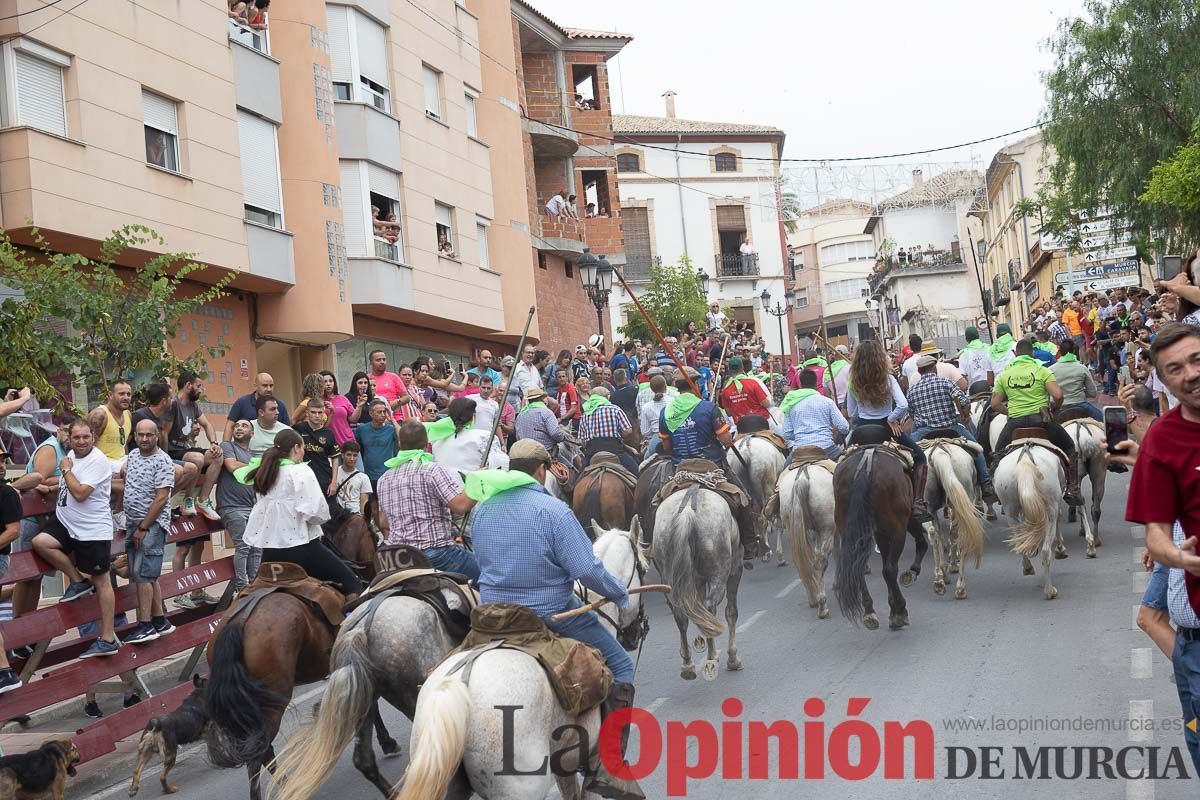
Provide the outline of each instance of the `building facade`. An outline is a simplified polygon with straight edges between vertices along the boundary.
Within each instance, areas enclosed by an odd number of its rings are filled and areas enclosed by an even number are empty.
[[[676,263],[683,257],[710,277],[709,300],[718,300],[735,322],[751,322],[771,353],[795,354],[787,332],[792,327],[790,317],[783,320],[784,339],[761,297],[764,288],[770,295],[770,307],[784,303],[784,293],[790,285],[787,245],[779,208],[780,162],[785,136],[778,128],[758,125],[704,122],[676,118],[673,93],[667,92],[666,117],[616,115],[613,119],[626,251],[625,275],[634,290],[649,280],[652,263]],[[624,324],[631,307],[628,295],[614,286],[609,315],[614,329]]]
[[[839,199],[805,210],[797,221],[797,231],[788,234],[788,242],[795,255],[793,259],[795,276],[793,306],[795,333],[802,340],[811,340],[814,335],[826,336],[835,344],[857,342],[872,335],[872,318],[868,311],[867,280],[874,262],[876,249],[871,236],[863,232],[872,212],[872,205],[858,201]]]

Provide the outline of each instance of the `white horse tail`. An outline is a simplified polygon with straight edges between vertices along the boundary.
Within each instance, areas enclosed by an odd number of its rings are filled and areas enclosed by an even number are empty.
[[[1015,475],[1021,512],[1021,522],[1008,541],[1014,552],[1028,558],[1034,558],[1042,548],[1050,511],[1047,500],[1041,489],[1041,483],[1046,479],[1033,461],[1022,457],[1015,469]]]
[[[954,522],[958,530],[961,550],[965,557],[974,557],[976,570],[980,567],[984,544],[984,530],[981,515],[957,477],[952,455],[941,448],[936,446],[929,455],[930,466],[947,497],[947,501],[954,515]]]
[[[276,760],[278,776],[285,776],[273,800],[306,800],[314,795],[333,770],[341,754],[349,744],[370,712],[375,695],[373,682],[368,665],[368,641],[365,629],[362,625],[349,629],[343,627],[342,634],[334,642],[330,658],[331,669],[316,721],[303,729],[284,746]]]
[[[796,477],[792,484],[791,506],[797,529],[790,531],[790,548],[793,562],[806,589],[813,597],[821,589],[816,585],[815,570],[815,555],[808,537],[808,522],[806,514],[808,495],[811,489],[806,466],[796,469]]]
[[[443,676],[434,685],[424,687],[419,696],[412,727],[410,762],[401,780],[401,786],[395,800],[442,800],[463,756],[471,707],[469,687],[457,676]]]
[[[710,639],[724,634],[725,626],[706,606],[698,585],[699,572],[696,566],[703,560],[699,550],[700,530],[710,527],[693,508],[692,494],[701,490],[693,487],[685,490],[685,498],[671,521],[671,525],[684,531],[685,535],[676,539],[686,541],[686,545],[672,547],[663,578],[672,588],[670,594],[671,604],[678,608]],[[724,506],[726,502],[714,493],[713,497]],[[725,576],[710,579],[724,581]],[[732,558],[741,557],[735,553]]]

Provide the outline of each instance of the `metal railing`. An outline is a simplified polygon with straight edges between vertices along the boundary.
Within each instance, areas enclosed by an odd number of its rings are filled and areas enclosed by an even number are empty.
[[[652,267],[661,266],[661,257],[654,257],[635,255],[630,255],[626,253],[627,261],[622,268],[622,273],[628,281],[648,281],[651,276]]]
[[[398,246],[385,240],[377,237],[373,239],[374,245],[374,250],[376,257],[386,259],[391,261],[400,262],[399,251]]]
[[[715,255],[715,264],[718,278],[753,276],[759,275],[758,254],[754,253],[749,254],[735,253],[720,253]]]
[[[267,29],[255,30],[239,23],[231,18],[229,22],[229,37],[251,48],[268,55],[270,54],[269,38],[267,34]]]

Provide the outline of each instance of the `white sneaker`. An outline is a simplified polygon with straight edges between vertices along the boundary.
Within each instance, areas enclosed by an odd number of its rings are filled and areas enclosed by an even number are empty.
[[[211,521],[215,522],[220,521],[220,517],[210,499],[204,499],[195,504],[195,508],[204,516]]]
[[[191,496],[185,497],[180,510],[182,515],[193,516],[196,514],[196,506],[195,499]]]

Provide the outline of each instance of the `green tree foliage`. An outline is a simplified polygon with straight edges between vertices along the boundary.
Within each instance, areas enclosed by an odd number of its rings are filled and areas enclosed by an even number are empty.
[[[645,291],[637,297],[648,314],[664,335],[668,336],[683,329],[689,321],[696,323],[699,328],[704,328],[707,301],[697,281],[696,271],[688,257],[682,256],[677,264],[658,264],[651,267],[650,281]],[[626,339],[636,338],[645,341],[656,341],[652,331],[635,306],[630,303],[626,308],[628,322],[620,330]]]
[[[1146,191],[1139,199],[1145,204],[1172,207],[1194,214],[1200,211],[1200,118],[1193,127],[1193,140],[1179,149],[1173,156],[1154,167]]]
[[[204,267],[189,260],[190,254],[170,253],[152,256],[136,269],[121,269],[116,263],[138,263],[145,259],[143,245],[166,243],[156,232],[142,226],[127,226],[113,232],[102,244],[98,259],[74,253],[54,253],[35,229],[38,250],[15,245],[7,235],[0,233],[0,281],[23,294],[23,298],[9,297],[0,304],[0,339],[7,345],[0,349],[0,378],[6,386],[29,385],[37,397],[47,400],[57,395],[48,378],[58,375],[70,375],[87,387],[90,396],[98,396],[111,380],[137,373],[166,377],[185,369],[204,375],[207,358],[216,358],[227,352],[227,345],[202,346],[183,358],[169,350],[166,343],[175,336],[182,317],[223,296],[233,274],[208,287],[185,286],[185,278]]]
[[[1200,241],[1200,217],[1171,204],[1139,202],[1156,165],[1172,156],[1190,140],[1192,123],[1200,114],[1200,8],[1194,0],[1085,0],[1085,17],[1065,19],[1050,44],[1056,63],[1043,77],[1049,100],[1043,121],[1045,138],[1056,154],[1049,177],[1051,203],[1044,203],[1042,218],[1046,232],[1070,231],[1073,212],[1095,212],[1106,207],[1133,229],[1135,240],[1140,246],[1159,239],[1171,248]]]
[[[798,229],[798,221],[803,212],[799,197],[795,192],[789,191],[784,191],[780,196],[780,214],[784,224],[785,228],[788,233],[796,233]]]

